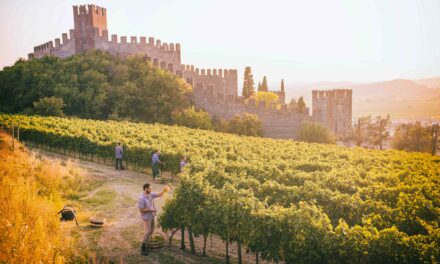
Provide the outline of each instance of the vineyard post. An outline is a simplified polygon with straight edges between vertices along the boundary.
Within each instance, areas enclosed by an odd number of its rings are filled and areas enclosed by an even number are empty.
[[[14,125],[13,121],[11,121],[12,135],[12,149],[14,150],[15,149],[14,142],[14,135],[15,137],[14,132],[15,132]]]
[[[17,137],[17,141],[20,142],[20,121],[18,121],[18,126]]]

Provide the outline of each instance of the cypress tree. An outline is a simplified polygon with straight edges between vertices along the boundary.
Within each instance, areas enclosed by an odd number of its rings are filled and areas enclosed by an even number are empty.
[[[254,85],[253,76],[251,72],[251,67],[249,66],[248,65],[245,69],[244,78],[243,88],[242,92],[242,96],[246,99],[248,99],[254,92]]]

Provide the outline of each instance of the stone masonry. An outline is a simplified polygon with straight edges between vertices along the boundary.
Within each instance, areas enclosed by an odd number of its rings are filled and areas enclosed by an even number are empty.
[[[312,120],[323,123],[334,132],[338,134],[345,133],[346,128],[351,126],[351,91],[342,93],[331,91],[313,91],[313,116],[309,116],[309,109],[301,113],[290,111],[285,103],[285,91],[270,91],[278,94],[281,109],[277,110],[275,104],[267,106],[262,103],[256,107],[254,100],[245,105],[243,98],[238,95],[237,69],[202,69],[196,68],[192,65],[182,65],[181,60],[181,48],[179,43],[163,43],[161,40],[143,36],[139,37],[132,36],[128,40],[126,36],[109,35],[107,27],[107,9],[93,5],[81,5],[73,6],[74,28],[67,33],[63,33],[62,37],[35,47],[33,52],[28,55],[29,59],[47,56],[54,56],[64,58],[72,55],[97,49],[106,51],[116,56],[123,57],[136,54],[144,55],[156,66],[166,70],[186,80],[193,88],[193,102],[197,108],[202,108],[214,117],[229,119],[236,115],[246,112],[257,114],[263,125],[264,136],[276,138],[295,138],[299,127],[304,120]]]

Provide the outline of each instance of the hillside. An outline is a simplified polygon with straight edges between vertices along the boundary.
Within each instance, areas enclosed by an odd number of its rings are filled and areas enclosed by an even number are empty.
[[[438,78],[431,78],[415,80],[416,83],[423,85],[430,88],[440,88],[440,77],[436,77]]]
[[[0,263],[66,263],[73,262],[77,263],[81,260],[74,254],[76,242],[62,227],[57,212],[64,207],[65,203],[72,197],[79,197],[89,190],[94,184],[94,180],[85,176],[84,171],[69,163],[63,163],[45,159],[28,151],[24,146],[7,135],[2,131],[0,135],[0,232],[1,236],[0,243]]]
[[[127,160],[131,166],[146,166],[153,150],[160,148],[163,152],[162,159],[166,161],[165,170],[175,170],[181,155],[190,156],[190,164],[181,176],[181,185],[175,190],[173,199],[166,204],[159,221],[163,229],[172,229],[184,226],[201,235],[215,234],[229,242],[237,241],[250,250],[269,260],[283,260],[287,263],[338,263],[345,262],[368,263],[416,263],[429,262],[440,258],[438,241],[440,213],[439,178],[440,172],[439,159],[425,154],[371,150],[258,138],[236,136],[213,132],[170,126],[69,119],[0,115],[0,124],[7,125],[11,120],[20,121],[23,139],[45,144],[68,151],[73,150],[109,158],[113,156],[114,143],[121,140],[125,147]]]

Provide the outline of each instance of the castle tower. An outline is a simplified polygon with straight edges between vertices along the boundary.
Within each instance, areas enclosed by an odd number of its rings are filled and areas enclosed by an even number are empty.
[[[73,6],[74,26],[75,48],[77,53],[83,52],[91,50],[95,48],[95,43],[94,39],[95,31],[102,37],[103,31],[107,31],[107,13],[105,8],[100,7],[93,5],[81,5],[79,6]]]
[[[316,90],[312,91],[312,116],[314,121],[321,123],[327,127],[332,133],[345,137],[347,135],[348,131],[352,124],[352,90],[344,89],[335,89],[337,90],[318,91]]]

